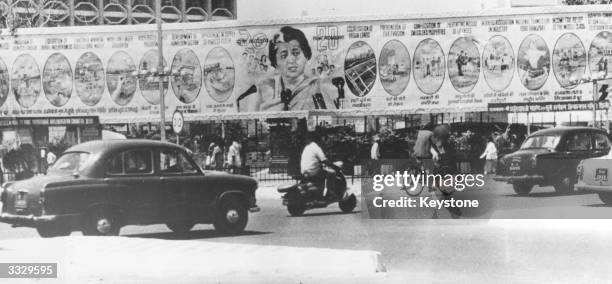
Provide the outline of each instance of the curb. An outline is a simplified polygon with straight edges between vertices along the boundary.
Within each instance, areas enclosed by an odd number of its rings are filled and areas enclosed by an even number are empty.
[[[93,282],[123,283],[176,282],[208,282],[279,281],[305,281],[360,278],[373,279],[386,276],[381,254],[375,251],[316,248],[305,248],[281,246],[234,244],[204,241],[182,240],[168,240],[116,237],[62,237],[47,239],[24,239],[3,241],[0,245],[0,258],[12,262],[58,262],[58,283],[86,283]]]

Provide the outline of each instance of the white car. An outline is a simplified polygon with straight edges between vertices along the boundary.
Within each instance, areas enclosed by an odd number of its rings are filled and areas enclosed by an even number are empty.
[[[580,163],[577,168],[578,182],[575,186],[577,190],[597,192],[602,202],[603,201],[606,205],[612,205],[612,150],[609,154],[601,157],[586,159],[581,162]]]

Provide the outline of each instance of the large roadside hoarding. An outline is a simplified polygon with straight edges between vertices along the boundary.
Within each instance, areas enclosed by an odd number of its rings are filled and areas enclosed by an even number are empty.
[[[579,82],[584,75],[612,77],[612,12],[606,7],[566,7],[500,10],[486,12],[378,17],[277,20],[262,22],[212,22],[193,24],[164,24],[164,64],[170,71],[164,85],[168,118],[176,109],[183,111],[187,120],[228,117],[269,116],[298,116],[322,110],[343,113],[405,113],[486,111],[489,103],[555,102],[592,100],[593,86]],[[114,26],[23,29],[15,36],[5,35],[0,41],[0,115],[5,116],[99,116],[102,123],[133,121],[154,121],[159,119],[159,92],[160,76],[156,76],[158,61],[155,24],[130,26]]]

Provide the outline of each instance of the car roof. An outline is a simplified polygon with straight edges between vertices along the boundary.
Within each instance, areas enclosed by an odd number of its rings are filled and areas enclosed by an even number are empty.
[[[601,132],[605,133],[605,131],[601,129],[597,128],[590,127],[568,126],[562,126],[564,127],[559,127],[544,129],[533,133],[529,136],[548,135],[556,135],[571,132],[586,130],[596,132]]]
[[[91,141],[76,145],[65,151],[68,152],[86,152],[93,153],[110,152],[119,151],[125,149],[143,148],[150,147],[165,147],[184,148],[172,143],[158,141],[154,140],[138,139],[127,139],[129,140],[121,139],[114,140],[110,140],[99,140]]]

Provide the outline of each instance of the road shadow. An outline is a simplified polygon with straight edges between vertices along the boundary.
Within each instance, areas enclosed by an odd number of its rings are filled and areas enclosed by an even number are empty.
[[[581,205],[584,207],[603,208],[612,208],[612,206],[601,203],[597,204],[593,204],[585,205]]]
[[[288,215],[288,217],[292,217],[293,218],[298,217],[296,218],[305,217],[310,217],[323,216],[342,215],[347,215],[358,214],[362,212],[359,210],[356,211],[354,211],[346,213],[340,211],[338,212],[331,212],[311,213],[306,213],[300,216],[292,216]]]
[[[576,196],[580,195],[593,194],[590,192],[577,192],[562,194],[563,193],[549,192],[538,192],[534,193],[531,193],[527,195],[511,194],[505,194],[501,196],[508,197],[515,197],[526,198],[530,197],[541,198],[560,197],[565,196]]]
[[[253,236],[258,235],[271,234],[272,232],[249,231],[245,231],[239,234],[235,235],[227,235],[221,234],[213,230],[195,230],[189,232],[185,234],[179,234],[172,232],[150,233],[141,234],[121,235],[125,237],[138,238],[148,238],[170,240],[186,240],[205,239],[225,237]]]

